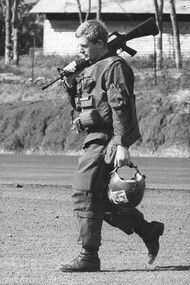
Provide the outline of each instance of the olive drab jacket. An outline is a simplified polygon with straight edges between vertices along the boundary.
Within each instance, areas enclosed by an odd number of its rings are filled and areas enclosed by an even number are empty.
[[[87,131],[88,135],[85,140],[85,143],[91,140],[104,138],[104,130],[112,129],[113,135],[113,141],[115,145],[121,145],[129,147],[141,137],[136,114],[136,110],[134,90],[134,75],[132,70],[123,58],[116,55],[101,60],[92,65],[84,70],[83,75],[75,83],[71,88],[67,88],[68,95],[71,105],[79,112],[79,116],[82,124]]]

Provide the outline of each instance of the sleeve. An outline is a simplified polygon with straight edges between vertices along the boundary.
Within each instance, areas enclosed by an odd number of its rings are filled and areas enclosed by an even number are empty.
[[[77,81],[75,81],[73,85],[71,86],[73,87],[69,87],[67,84],[66,80],[64,80],[63,83],[63,87],[65,90],[67,94],[68,98],[69,101],[73,108],[76,109],[75,99],[77,92]]]
[[[134,108],[135,102],[133,102],[134,98],[133,92],[134,84],[134,75],[132,69],[127,65],[120,61],[113,64],[107,72],[106,85],[107,92],[108,98],[108,102],[111,108],[112,112],[113,125],[114,133],[113,141],[115,145],[121,145],[129,147],[131,144],[131,133],[134,126],[134,120],[136,116],[134,116],[134,112],[135,112]]]

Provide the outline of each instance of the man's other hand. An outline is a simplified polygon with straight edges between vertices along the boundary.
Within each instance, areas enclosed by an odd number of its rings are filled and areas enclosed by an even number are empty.
[[[130,166],[132,163],[130,156],[130,154],[128,148],[124,146],[119,145],[118,144],[117,149],[114,161],[114,167]]]

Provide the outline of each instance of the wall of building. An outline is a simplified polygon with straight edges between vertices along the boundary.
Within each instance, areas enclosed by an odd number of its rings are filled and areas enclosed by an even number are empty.
[[[44,36],[43,49],[44,55],[57,54],[63,56],[72,56],[78,53],[77,45],[77,41],[74,35],[74,33],[78,26],[79,22],[69,20],[65,21],[57,20],[51,20],[45,19],[44,26]],[[149,56],[154,54],[154,37],[151,35],[149,36],[133,39],[127,42],[129,46],[137,51],[138,56]],[[180,22],[179,25],[180,33],[180,37],[182,56],[186,57],[190,57],[190,50],[189,46],[190,42],[190,26],[188,22]],[[172,33],[172,29],[171,22],[164,23],[163,40],[163,49],[164,55],[169,56],[174,56],[174,43]],[[107,21],[106,24],[110,33],[116,31],[122,33],[126,33],[132,29],[136,26],[142,22],[136,22],[134,23],[121,21]]]
[[[52,54],[57,54],[62,56],[75,54],[77,51],[77,42],[74,35],[74,31],[75,31],[78,25],[78,21],[75,22],[71,21],[65,21],[51,20],[45,19],[44,24],[44,33],[43,46],[43,50],[45,55]]]

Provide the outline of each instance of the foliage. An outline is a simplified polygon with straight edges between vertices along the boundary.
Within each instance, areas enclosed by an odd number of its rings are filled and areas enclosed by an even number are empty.
[[[20,55],[22,55],[28,53],[30,49],[33,45],[34,35],[35,33],[35,43],[36,47],[42,47],[43,29],[43,18],[35,14],[29,14],[29,12],[34,4],[26,4],[24,0],[20,0],[19,7],[19,32],[20,30],[19,37],[19,51]],[[0,2],[0,36],[1,40],[0,45],[0,56],[4,56],[5,40],[5,1]]]
[[[34,4],[22,4],[20,8],[20,41],[19,39],[20,45],[20,54],[27,54],[29,51],[31,47],[33,47],[34,39],[35,37],[35,46],[38,47],[42,47],[43,35],[43,16],[39,16],[35,14],[29,14],[29,12]]]

